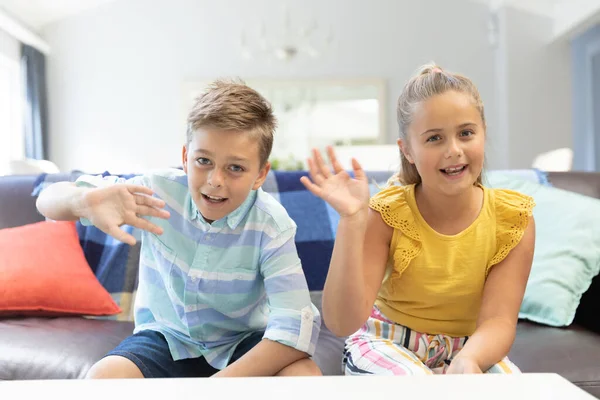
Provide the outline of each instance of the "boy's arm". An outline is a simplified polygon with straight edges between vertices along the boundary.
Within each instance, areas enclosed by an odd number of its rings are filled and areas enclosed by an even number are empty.
[[[89,188],[77,187],[74,182],[59,182],[51,185],[41,192],[36,201],[36,206],[39,212],[45,217],[53,220],[70,221],[77,220],[83,217],[83,200],[85,193],[92,189]]]
[[[46,217],[55,220],[73,220],[82,219],[86,224],[91,223],[104,232],[123,242],[133,245],[135,241],[133,236],[123,231],[119,227],[126,224],[158,234],[162,234],[162,229],[141,216],[152,216],[162,218],[169,218],[169,213],[162,209],[165,205],[163,200],[151,197],[153,192],[145,183],[143,177],[136,177],[129,180],[113,176],[105,177],[83,175],[76,183],[66,182],[56,183],[43,190],[36,201],[36,205],[40,213]]]
[[[294,227],[281,233],[270,241],[263,249],[261,256],[261,271],[270,308],[268,324],[262,341],[250,351],[214,376],[272,376],[296,361],[313,355],[320,330],[321,319],[318,311],[311,302],[307,283],[298,257],[294,240],[296,228]]]
[[[264,339],[238,360],[212,376],[215,377],[239,377],[262,376],[273,376],[286,367],[299,360],[307,357],[307,354],[286,345],[266,339]]]

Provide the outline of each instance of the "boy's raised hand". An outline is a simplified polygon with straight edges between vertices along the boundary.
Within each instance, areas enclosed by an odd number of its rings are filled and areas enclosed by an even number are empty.
[[[328,203],[343,217],[353,216],[361,211],[368,209],[369,200],[370,196],[368,184],[368,180],[364,171],[356,159],[352,159],[352,163],[354,174],[354,179],[342,168],[336,157],[332,147],[328,147],[327,151],[329,159],[333,168],[333,173],[323,160],[323,158],[318,150],[313,150],[313,157],[308,159],[308,163],[310,178],[302,176],[301,181],[308,190]]]
[[[123,225],[130,225],[159,235],[163,233],[163,229],[147,220],[141,216],[151,216],[166,219],[170,216],[169,212],[163,209],[166,205],[163,200],[152,197],[153,191],[145,186],[126,184],[117,184],[105,188],[93,189],[86,193],[83,200],[81,214],[95,226],[107,234],[127,244],[133,245],[137,242],[134,237],[118,228]]]

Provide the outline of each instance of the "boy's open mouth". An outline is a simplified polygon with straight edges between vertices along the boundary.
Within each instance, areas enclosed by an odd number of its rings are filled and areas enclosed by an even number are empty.
[[[227,198],[224,198],[216,196],[212,196],[204,194],[202,194],[202,197],[207,201],[211,203],[215,203],[216,204],[221,203],[227,200]]]
[[[458,175],[464,171],[467,167],[469,165],[463,165],[461,166],[451,167],[439,170],[441,171],[441,172],[450,176],[454,176]]]

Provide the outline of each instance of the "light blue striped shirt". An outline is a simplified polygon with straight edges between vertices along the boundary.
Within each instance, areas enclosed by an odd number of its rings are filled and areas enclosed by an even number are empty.
[[[154,191],[155,196],[165,201],[171,216],[168,220],[148,217],[153,223],[162,227],[165,233],[158,235],[144,231],[141,235],[139,282],[134,310],[135,332],[148,329],[158,331],[165,336],[174,360],[203,356],[215,368],[222,369],[226,367],[237,345],[252,333],[265,330],[264,337],[313,355],[319,333],[321,320],[319,312],[311,302],[308,287],[295,246],[296,225],[281,204],[261,189],[252,192],[241,206],[229,215],[210,224],[205,221],[189,194],[185,172],[170,168],[127,179],[111,176],[106,177],[86,175],[77,179],[77,185],[85,187],[102,187],[117,183],[129,183],[148,187]]]

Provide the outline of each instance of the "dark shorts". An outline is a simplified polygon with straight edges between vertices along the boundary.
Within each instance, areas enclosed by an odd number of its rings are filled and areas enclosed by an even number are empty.
[[[171,355],[167,341],[161,333],[149,330],[143,330],[123,340],[115,349],[110,352],[105,356],[122,356],[133,362],[141,371],[145,378],[176,378],[199,377],[208,377],[220,371],[213,367],[202,357],[174,361]],[[236,348],[230,360],[230,364],[239,359],[262,340],[264,332],[256,332],[241,342]]]

